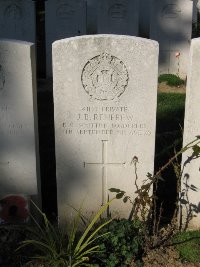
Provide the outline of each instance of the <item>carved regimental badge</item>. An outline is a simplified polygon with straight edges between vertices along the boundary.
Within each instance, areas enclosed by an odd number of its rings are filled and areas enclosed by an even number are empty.
[[[4,87],[5,81],[5,75],[2,67],[0,64],[0,91],[2,91]]]
[[[92,99],[103,100],[112,100],[117,98],[122,95],[125,90],[127,86],[129,77],[128,78],[128,73],[127,69],[125,65],[121,60],[116,57],[106,53],[97,56],[89,60],[86,64],[83,69],[81,78],[83,86],[86,92],[90,95]]]

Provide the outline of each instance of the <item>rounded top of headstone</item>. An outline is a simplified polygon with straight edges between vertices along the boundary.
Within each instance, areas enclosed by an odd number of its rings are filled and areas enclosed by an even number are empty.
[[[72,37],[58,40],[54,42],[53,42],[52,46],[56,47],[55,46],[60,44],[61,43],[69,43],[74,41],[83,40],[87,40],[104,39],[111,40],[115,39],[122,40],[128,40],[133,41],[137,43],[143,43],[147,45],[152,46],[158,47],[159,45],[159,43],[157,41],[149,39],[133,36],[127,35],[109,34],[97,34],[95,35],[85,35]]]

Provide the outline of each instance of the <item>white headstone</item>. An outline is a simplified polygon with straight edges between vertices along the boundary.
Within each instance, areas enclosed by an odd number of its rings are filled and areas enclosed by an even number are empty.
[[[25,195],[32,198],[36,201],[39,201],[39,176],[38,147],[37,124],[36,90],[35,56],[35,48],[33,44],[28,42],[0,39],[0,148],[0,199],[8,194],[14,194]]]
[[[136,189],[134,183],[134,168],[131,163],[134,156],[139,158],[138,170],[139,184],[146,178],[147,172],[153,172],[157,89],[158,44],[154,41],[135,37],[115,35],[93,35],[66,39],[58,41],[53,44],[54,103],[56,159],[57,169],[57,191],[59,216],[63,221],[66,215],[70,216],[68,203],[77,209],[85,198],[84,215],[89,216],[114,195],[107,190],[110,188],[119,188],[127,192],[127,195],[132,196]],[[126,216],[131,207],[117,200],[111,209],[114,213],[119,211],[121,217]]]
[[[139,19],[139,1],[137,0],[100,0],[102,1],[98,1],[97,24],[97,33],[121,34],[128,35],[133,35],[137,36],[138,35]]]
[[[46,43],[46,70],[47,76],[52,76],[52,43],[57,40],[69,37],[82,35],[86,34],[86,2],[83,0],[48,0],[45,4],[45,21]]]
[[[184,137],[183,144],[184,146],[195,139],[195,137],[200,135],[199,105],[200,103],[200,92],[199,88],[200,84],[200,38],[192,39],[190,54],[188,74],[186,94],[185,120],[184,123]],[[187,205],[183,203],[182,208],[182,217],[183,223],[187,223],[190,209],[196,209],[197,213],[195,212],[191,215],[195,215],[189,223],[189,228],[194,229],[199,229],[200,221],[200,216],[199,212],[200,202],[200,158],[192,159],[190,162],[190,157],[192,154],[192,149],[183,154],[182,160],[182,164],[184,167],[183,171],[182,184],[182,193],[184,193],[181,198],[189,202]],[[196,187],[196,191],[192,190]]]
[[[193,2],[186,0],[174,0],[176,1],[166,0],[161,1],[159,0],[154,0],[152,7],[151,18],[150,34],[150,38],[158,41],[160,49],[159,58],[159,74],[167,73],[176,74],[182,78],[186,78],[188,58],[192,31],[192,16]]]
[[[36,38],[35,15],[35,2],[34,2],[30,0],[0,0],[0,38],[4,38],[20,40],[32,42],[35,42]]]

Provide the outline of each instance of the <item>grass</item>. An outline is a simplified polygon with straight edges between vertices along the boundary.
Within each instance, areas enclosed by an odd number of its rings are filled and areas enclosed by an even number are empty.
[[[155,172],[169,160],[174,154],[174,149],[179,150],[182,145],[182,132],[184,121],[185,99],[185,94],[175,93],[158,93],[157,114],[156,140],[155,157]],[[172,219],[177,194],[176,190],[177,186],[177,181],[176,176],[174,172],[173,166],[170,166],[162,175],[164,181],[159,181],[158,185],[158,189],[156,193],[158,200],[157,206],[159,210],[161,204],[163,209],[162,220],[165,223],[170,223],[171,217]]]
[[[156,165],[162,164],[165,160],[171,156],[174,151],[174,146],[181,148],[182,142],[182,131],[184,123],[185,98],[185,94],[175,93],[158,93],[157,109],[156,130],[156,161],[157,161]]]
[[[184,84],[186,82],[179,77],[173,74],[161,74],[158,79],[159,84],[160,83],[162,82],[166,82],[167,85],[172,86],[178,87],[179,86]]]
[[[182,131],[184,123],[185,98],[185,94],[175,93],[159,93],[158,96],[157,106],[156,133],[156,160],[162,161],[163,156],[164,159],[168,158],[174,150],[173,148],[178,145],[179,149],[182,144]]]
[[[200,231],[189,231],[187,232],[181,232],[176,235],[174,239],[174,243],[177,250],[181,259],[190,262],[199,262],[200,260]]]
[[[171,132],[179,130],[181,125],[183,127],[184,114],[185,106],[185,94],[175,93],[158,93],[157,110],[157,126],[156,133],[160,134],[164,132]]]

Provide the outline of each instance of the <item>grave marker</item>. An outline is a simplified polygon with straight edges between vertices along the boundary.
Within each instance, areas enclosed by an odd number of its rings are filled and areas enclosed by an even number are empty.
[[[30,0],[0,0],[0,38],[4,38],[20,40],[32,42],[35,42],[36,38],[35,17],[35,2],[34,2]]]
[[[137,36],[138,35],[139,19],[139,1],[137,0],[101,0],[103,1],[98,1],[97,22],[97,33],[121,34],[126,35],[133,35]]]
[[[182,78],[186,78],[187,70],[187,64],[188,60],[191,37],[192,31],[192,16],[193,2],[186,0],[178,0],[174,1],[166,0],[162,1],[158,0],[154,0],[152,6],[151,15],[150,38],[158,41],[160,49],[159,58],[159,74],[169,73],[177,75]]]
[[[200,101],[200,93],[199,89],[200,81],[200,37],[192,40],[190,53],[188,77],[187,81],[185,114],[184,129],[184,133],[183,144],[184,146],[195,139],[195,137],[200,135],[199,105]],[[190,162],[190,157],[192,154],[192,149],[184,153],[183,152],[182,163],[183,167],[184,165],[182,180],[182,198],[190,203],[182,205],[182,216],[183,224],[187,223],[189,211],[193,210],[197,210],[191,214],[195,215],[189,223],[189,228],[194,229],[199,229],[200,216],[199,212],[200,212],[200,158],[192,159]]]
[[[62,221],[73,214],[73,209],[69,208],[68,204],[76,208],[80,207],[81,203],[85,198],[84,215],[90,217],[91,213],[96,212],[98,208],[114,195],[107,190],[111,187],[120,188],[132,196],[136,189],[134,185],[134,169],[131,163],[135,155],[139,160],[138,168],[139,184],[145,179],[147,172],[153,172],[156,112],[158,44],[154,41],[135,37],[114,35],[93,35],[66,39],[58,41],[53,44],[53,55],[55,132],[57,175],[57,189],[59,217]],[[126,216],[131,207],[117,200],[111,209],[114,214],[119,213],[120,217]]]
[[[36,89],[35,58],[35,49],[33,44],[28,42],[0,39],[0,148],[0,199],[4,199],[8,195],[23,195],[31,198],[38,203],[40,199],[39,182],[39,167],[37,125]]]
[[[52,43],[57,40],[64,38],[86,34],[86,2],[83,0],[59,0],[61,1],[53,0],[49,0],[45,2],[45,21],[46,43],[46,70],[47,76],[52,76]]]

